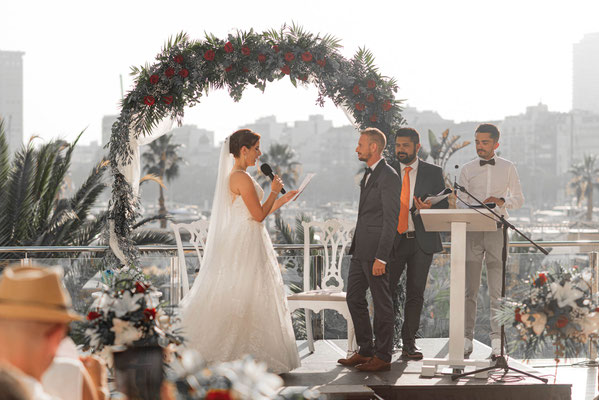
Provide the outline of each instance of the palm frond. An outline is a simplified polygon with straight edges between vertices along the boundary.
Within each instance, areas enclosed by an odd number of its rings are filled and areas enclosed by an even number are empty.
[[[131,235],[131,239],[134,244],[138,246],[143,245],[157,245],[155,244],[173,245],[176,243],[174,238],[170,233],[160,232],[155,231],[151,230],[135,230]]]
[[[20,243],[25,240],[30,236],[31,228],[31,219],[34,213],[36,199],[33,190],[35,167],[35,153],[33,147],[30,145],[15,154],[14,166],[9,176],[5,192],[3,194],[2,209],[7,217],[0,228],[0,237],[7,238],[14,243]]]
[[[170,220],[173,218],[167,214],[157,214],[143,219],[136,223],[136,224],[132,225],[132,229],[136,229],[150,222],[158,220],[162,220],[167,219],[165,220]]]
[[[3,190],[4,186],[6,182],[11,168],[10,161],[10,157],[8,144],[6,138],[4,126],[4,120],[0,117],[0,190]]]

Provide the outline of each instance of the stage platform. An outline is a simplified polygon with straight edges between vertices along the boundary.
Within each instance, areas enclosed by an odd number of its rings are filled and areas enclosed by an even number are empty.
[[[290,373],[282,375],[285,385],[282,394],[305,389],[317,389],[329,399],[391,399],[430,400],[434,399],[455,400],[459,399],[510,400],[551,400],[586,399],[588,396],[572,397],[572,385],[559,379],[555,384],[552,376],[543,376],[551,379],[546,385],[540,381],[511,372],[504,376],[504,370],[493,370],[488,379],[468,377],[453,381],[450,374],[451,370],[439,370],[448,374],[438,374],[432,378],[425,378],[420,375],[422,363],[418,361],[408,361],[401,359],[399,351],[393,358],[391,371],[375,373],[366,373],[338,365],[335,360],[345,356],[346,344],[344,340],[320,340],[315,343],[315,353],[310,354],[305,341],[298,341],[302,366]],[[448,353],[448,339],[444,338],[420,339],[416,342],[422,349],[425,358],[445,358]],[[491,348],[475,340],[472,359],[486,359],[490,354]],[[538,369],[510,359],[508,365],[537,375],[548,374],[547,369]],[[588,390],[583,387],[582,393],[588,394]]]

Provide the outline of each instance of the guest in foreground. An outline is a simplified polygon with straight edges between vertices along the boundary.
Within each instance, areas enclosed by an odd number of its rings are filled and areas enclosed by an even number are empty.
[[[395,137],[395,152],[401,167],[400,211],[397,229],[389,263],[391,292],[394,300],[396,299],[397,286],[403,272],[406,271],[406,294],[403,325],[401,330],[402,346],[402,356],[412,359],[422,359],[422,354],[415,340],[419,327],[429,269],[433,258],[433,254],[443,250],[439,232],[426,232],[418,210],[434,208],[445,209],[449,206],[448,200],[444,199],[434,205],[430,201],[424,200],[425,195],[435,195],[446,189],[442,169],[436,165],[430,164],[418,158],[418,152],[420,148],[419,134],[415,129],[406,127],[398,130]]]
[[[41,382],[43,374],[53,361],[57,348],[67,333],[69,322],[81,319],[71,308],[71,300],[61,284],[60,270],[55,268],[25,267],[6,268],[0,281],[0,363],[6,363],[19,372],[18,379],[28,391],[31,397],[37,400],[54,399],[43,388]]]
[[[495,151],[499,146],[500,133],[497,127],[491,124],[482,124],[475,130],[475,142],[478,158],[465,164],[462,168],[458,183],[474,196],[485,203],[495,203],[497,212],[507,218],[508,214],[507,209],[517,209],[523,205],[524,200],[516,167],[513,163],[503,158],[496,156]],[[496,320],[501,295],[502,279],[502,260],[503,238],[502,229],[490,232],[466,232],[466,282],[465,305],[465,356],[469,356],[473,349],[474,329],[476,318],[478,292],[481,284],[482,264],[484,259],[487,272],[487,281],[490,300],[491,316],[490,320],[491,330],[490,334],[492,351],[491,356],[493,358],[501,353],[500,323]],[[479,205],[473,199],[462,193],[457,203],[458,208],[467,208],[471,205]]]
[[[358,218],[350,250],[351,258],[347,287],[347,302],[354,326],[359,351],[349,358],[337,360],[343,366],[354,366],[361,371],[378,371],[389,370],[393,344],[393,327],[394,319],[393,306],[389,284],[389,272],[386,265],[389,260],[400,210],[399,177],[393,168],[388,165],[381,154],[386,145],[386,136],[377,128],[369,128],[361,132],[356,150],[359,160],[368,164],[361,182]],[[366,293],[370,287],[374,305],[374,338],[367,304]]]

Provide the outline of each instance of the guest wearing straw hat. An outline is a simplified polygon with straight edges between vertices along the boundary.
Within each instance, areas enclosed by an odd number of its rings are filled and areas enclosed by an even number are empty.
[[[0,364],[4,363],[16,368],[21,374],[18,378],[35,400],[55,399],[45,391],[41,383],[42,376],[53,360],[58,347],[68,331],[68,323],[82,318],[72,310],[70,297],[61,284],[61,269],[53,267],[20,266],[6,268],[0,280]]]

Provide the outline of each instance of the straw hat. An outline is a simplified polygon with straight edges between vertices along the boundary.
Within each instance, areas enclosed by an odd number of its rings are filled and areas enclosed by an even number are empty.
[[[0,318],[26,320],[45,322],[57,322],[68,323],[75,320],[83,319],[73,311],[70,297],[61,284],[62,269],[57,267],[19,266],[6,268],[0,279]]]

